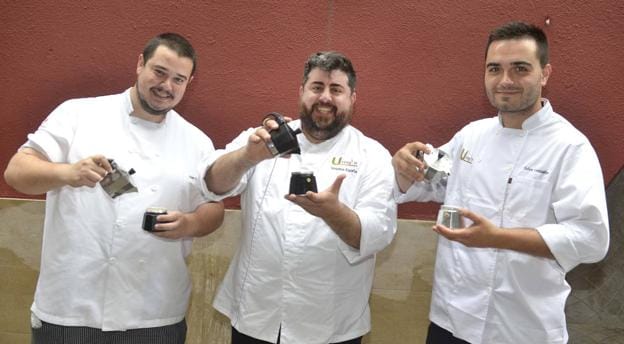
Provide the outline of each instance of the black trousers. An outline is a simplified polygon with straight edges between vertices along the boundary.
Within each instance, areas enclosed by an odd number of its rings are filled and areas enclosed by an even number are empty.
[[[257,339],[246,335],[239,332],[232,326],[232,339],[231,343],[234,344],[273,344],[272,342],[268,342]],[[361,344],[362,337],[358,337],[351,340],[346,341],[338,343],[331,343],[334,344]],[[280,336],[278,332],[278,337],[276,343],[279,344],[280,342]]]
[[[471,344],[467,342],[458,338],[454,337],[452,333],[441,327],[432,322],[430,323],[426,340],[426,344]]]
[[[41,327],[31,329],[32,336],[31,344],[184,344],[185,342],[187,329],[186,320],[180,322],[172,325],[150,328],[135,329],[124,331],[102,331],[101,329],[86,327],[62,326],[43,322]]]

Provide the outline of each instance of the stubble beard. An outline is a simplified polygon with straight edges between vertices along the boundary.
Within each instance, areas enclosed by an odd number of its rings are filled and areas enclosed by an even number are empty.
[[[496,94],[495,91],[489,91],[488,96],[490,103],[500,112],[511,114],[520,114],[524,115],[528,113],[540,99],[541,95],[539,91],[542,87],[539,85],[533,88],[527,90],[525,87],[524,91],[529,91],[526,93],[520,94],[521,98],[517,104],[513,104],[508,101],[511,96],[501,96]],[[497,99],[497,97],[501,97],[503,99]]]
[[[136,89],[139,101],[140,104],[142,109],[147,113],[151,115],[158,116],[163,116],[167,114],[172,108],[168,108],[162,109],[161,110],[153,108],[147,101],[143,95],[140,90],[139,83],[137,79],[136,85]]]

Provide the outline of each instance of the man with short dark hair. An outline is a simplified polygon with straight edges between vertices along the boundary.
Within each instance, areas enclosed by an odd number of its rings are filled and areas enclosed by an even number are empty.
[[[390,154],[383,146],[349,125],[356,97],[356,76],[351,63],[344,55],[334,52],[319,52],[311,56],[305,64],[303,81],[299,91],[300,119],[286,124],[303,131],[303,135],[298,135],[300,153],[276,157],[269,147],[274,147],[269,131],[277,130],[279,120],[275,115],[264,121],[263,126],[245,131],[222,151],[218,151],[207,163],[206,190],[221,198],[241,194],[243,225],[240,245],[214,301],[215,308],[230,318],[232,326],[232,343],[300,343],[313,344],[342,343],[357,344],[370,329],[370,312],[368,301],[372,285],[376,254],[390,243],[396,230],[396,205],[392,197],[394,181]],[[290,177],[298,172],[313,173],[319,192],[310,191],[289,195]]]
[[[186,336],[185,315],[189,301],[191,285],[185,259],[190,252],[192,238],[209,234],[221,225],[224,212],[222,203],[211,203],[203,195],[197,174],[199,163],[215,152],[211,140],[202,132],[184,119],[173,109],[181,100],[194,74],[196,57],[193,48],[185,38],[175,33],[164,33],[150,40],[138,60],[136,84],[121,94],[69,100],[57,107],[12,158],[4,174],[7,183],[24,194],[47,194],[41,268],[32,310],[32,342],[36,344],[52,343],[75,344],[92,343],[183,344]],[[142,223],[148,208],[157,208],[156,218]]]
[[[437,183],[424,180],[425,163],[416,157],[418,151],[431,152],[422,142],[408,143],[395,154],[393,161],[398,187],[397,198],[399,202],[434,200],[458,208],[466,221],[467,228],[451,229],[438,222],[433,229],[441,235],[438,242],[427,343],[565,343],[568,339],[564,310],[570,287],[565,280],[565,274],[579,264],[597,262],[605,256],[609,242],[608,218],[601,168],[595,152],[587,138],[560,115],[554,112],[550,102],[540,96],[551,74],[546,36],[540,28],[520,22],[511,22],[493,31],[488,41],[485,60],[485,89],[490,102],[498,111],[498,116],[473,122],[464,127],[447,143],[439,148],[453,160],[450,175]]]

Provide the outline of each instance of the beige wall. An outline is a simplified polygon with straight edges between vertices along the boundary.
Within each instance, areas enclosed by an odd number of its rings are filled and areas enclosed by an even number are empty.
[[[393,243],[378,255],[376,272],[371,301],[373,330],[365,338],[364,343],[419,343],[424,342],[429,304],[436,237],[430,229],[430,222],[400,220],[398,233]],[[0,343],[26,344],[30,342],[29,313],[39,266],[44,207],[44,201],[27,201],[0,199],[0,279]],[[210,236],[195,240],[189,265],[193,278],[193,294],[188,316],[189,330],[187,338],[187,344],[229,343],[230,329],[228,319],[215,311],[211,305],[213,295],[225,271],[235,249],[240,230],[240,211],[231,210],[226,213],[225,225]]]

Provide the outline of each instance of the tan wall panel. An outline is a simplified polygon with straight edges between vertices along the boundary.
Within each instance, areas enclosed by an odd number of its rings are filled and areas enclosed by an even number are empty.
[[[424,342],[430,296],[436,237],[430,228],[432,223],[410,220],[399,220],[399,230],[393,243],[378,255],[376,273],[371,300],[373,331],[365,337],[364,343],[387,343]],[[0,199],[0,221],[2,227],[0,237],[0,343],[30,344],[29,313],[39,267],[44,208],[45,202]],[[213,296],[235,251],[240,233],[240,211],[228,209],[223,227],[211,235],[194,241],[193,251],[189,259],[189,267],[193,280],[193,293],[187,320],[189,329],[187,344],[220,344],[229,342],[230,332],[229,320],[211,307]]]

